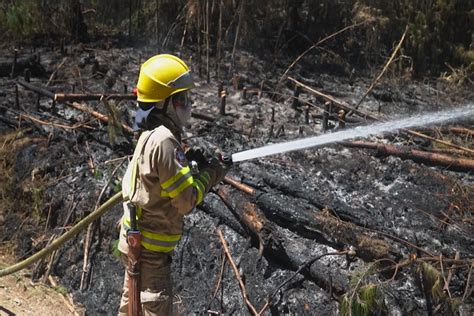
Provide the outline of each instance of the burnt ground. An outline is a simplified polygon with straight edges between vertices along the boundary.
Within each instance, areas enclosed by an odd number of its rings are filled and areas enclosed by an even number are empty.
[[[227,194],[226,204],[216,193],[210,193],[205,200],[185,221],[185,234],[174,254],[173,273],[176,310],[182,314],[249,314],[234,273],[223,257],[223,249],[215,229],[221,228],[242,277],[252,304],[260,311],[268,297],[289,277],[294,277],[277,292],[265,314],[314,314],[327,315],[344,313],[343,297],[360,297],[353,292],[368,284],[378,285],[379,293],[371,306],[373,314],[409,315],[448,314],[468,315],[473,313],[472,283],[468,260],[442,266],[436,261],[425,261],[440,272],[433,279],[442,285],[452,269],[448,292],[435,295],[436,290],[418,257],[436,257],[472,259],[474,251],[472,217],[474,175],[470,172],[456,172],[443,167],[430,166],[364,149],[347,148],[339,144],[236,163],[228,176],[256,189],[258,193],[252,198],[225,184],[216,189]],[[90,212],[101,195],[101,204],[120,189],[120,181],[126,165],[123,158],[132,152],[131,140],[86,114],[58,104],[53,112],[51,100],[19,86],[19,109],[15,104],[15,80],[3,77],[0,81],[0,113],[2,179],[1,234],[2,250],[19,260],[26,258]],[[242,52],[237,61],[239,85],[228,78],[222,80],[228,92],[226,116],[219,116],[218,84],[213,78],[210,84],[196,75],[194,94],[194,111],[217,118],[214,124],[193,118],[185,136],[190,145],[214,145],[231,152],[322,133],[318,107],[310,107],[308,122],[302,106],[292,109],[293,86],[287,81],[275,92],[277,80],[291,60],[266,61]],[[81,233],[50,258],[32,266],[32,278],[38,280],[49,270],[71,294],[77,309],[91,315],[116,313],[121,293],[123,269],[114,251],[121,208],[117,205],[93,227],[88,274],[80,290],[86,233]],[[34,75],[31,82],[55,92],[129,92],[136,81],[139,63],[155,53],[152,49],[96,47],[72,46],[66,56],[55,50],[40,49],[43,71]],[[439,79],[416,81],[392,75],[381,82],[359,109],[384,119],[458,107],[473,102],[472,86],[459,87]],[[337,65],[331,73],[314,57],[297,66],[290,74],[307,84],[350,104],[356,104],[372,82],[369,76],[355,77],[348,65]],[[240,219],[241,205],[249,200],[255,211],[267,220],[265,244],[261,253],[258,239]],[[427,149],[440,149],[429,141],[396,133],[373,136],[368,140]],[[460,136],[442,129],[451,126],[473,127],[473,118],[423,131],[473,149],[473,136]],[[120,119],[129,126],[133,116],[133,101],[115,102]],[[310,259],[326,253],[346,250],[352,246],[357,256],[325,256],[294,275],[298,268]],[[300,99],[321,107],[325,102],[303,92]],[[93,101],[86,104],[99,112],[108,113],[103,104]],[[370,123],[355,117],[345,128]],[[394,276],[393,264],[411,258],[412,262],[399,267]],[[246,101],[242,97],[242,85],[250,89]],[[252,89],[261,87],[263,91],[260,97]],[[184,50],[183,55],[188,60],[192,53]],[[26,112],[43,122],[25,117]],[[231,66],[226,64],[221,70],[225,73]],[[65,65],[57,68],[65,57]]]

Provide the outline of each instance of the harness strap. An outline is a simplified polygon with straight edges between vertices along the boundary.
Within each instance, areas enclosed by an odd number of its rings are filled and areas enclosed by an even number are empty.
[[[138,163],[139,159],[142,154],[145,145],[151,135],[153,131],[146,131],[141,134],[137,143],[131,163],[132,165],[132,171],[128,180],[130,184],[130,192],[123,191],[123,198],[125,202],[130,201],[133,197],[136,191],[136,187],[138,167]]]

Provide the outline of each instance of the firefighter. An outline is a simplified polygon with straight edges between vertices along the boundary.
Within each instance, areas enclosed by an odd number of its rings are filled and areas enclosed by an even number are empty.
[[[161,53],[149,59],[141,67],[137,87],[138,113],[135,127],[143,130],[137,143],[133,156],[122,181],[124,200],[124,213],[121,224],[119,247],[126,270],[119,314],[127,315],[130,294],[128,285],[130,276],[127,268],[130,258],[131,245],[127,240],[127,233],[135,222],[140,234],[139,284],[142,315],[172,315],[172,291],[170,265],[173,250],[181,238],[184,216],[200,203],[211,187],[222,180],[230,166],[217,159],[211,159],[197,171],[192,172],[181,144],[181,130],[191,116],[191,105],[187,91],[194,86],[190,71],[186,64],[176,56]],[[129,213],[136,213],[134,222]]]

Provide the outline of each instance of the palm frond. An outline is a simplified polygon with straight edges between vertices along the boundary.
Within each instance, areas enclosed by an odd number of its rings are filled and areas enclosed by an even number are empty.
[[[106,106],[107,110],[107,114],[109,121],[107,127],[110,145],[111,143],[112,145],[116,143],[117,136],[122,135],[123,135],[123,130],[121,122],[121,116],[120,112],[115,104],[104,98],[101,99],[102,103]]]
[[[444,285],[444,281],[441,276],[440,272],[429,263],[423,262],[421,265],[421,269],[423,276],[423,280],[426,291],[431,293],[432,297],[439,300],[444,299],[446,295],[443,290]]]
[[[352,291],[345,294],[343,297],[341,304],[341,315],[344,316],[348,315],[357,316],[366,316],[380,310],[384,308],[383,301],[383,295],[382,291],[378,285],[371,283],[365,285],[360,287],[354,295]],[[353,295],[354,299],[350,302]]]

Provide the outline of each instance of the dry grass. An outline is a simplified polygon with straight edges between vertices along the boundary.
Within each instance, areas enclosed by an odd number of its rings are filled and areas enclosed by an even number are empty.
[[[42,177],[34,174],[35,169],[33,169],[31,177],[27,177],[24,179],[17,179],[14,169],[18,168],[16,160],[18,153],[27,146],[40,143],[45,142],[45,138],[35,138],[26,135],[27,130],[17,130],[12,132],[0,135],[0,177],[3,181],[0,182],[0,195],[1,199],[0,208],[0,226],[5,230],[9,220],[13,220],[17,227],[15,231],[20,231],[23,226],[31,224],[36,225],[39,219],[39,210],[43,204],[42,194],[44,185]],[[15,236],[10,236],[9,239],[13,240]],[[8,216],[13,215],[14,219]]]

